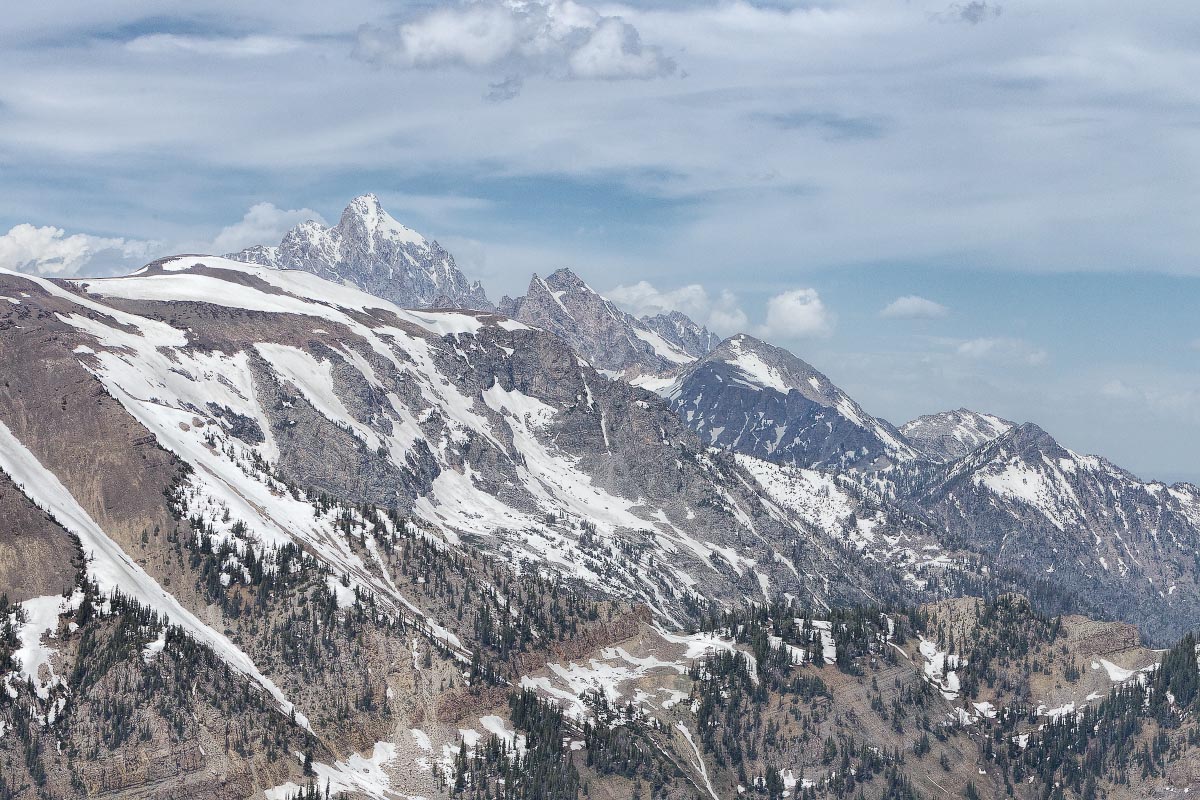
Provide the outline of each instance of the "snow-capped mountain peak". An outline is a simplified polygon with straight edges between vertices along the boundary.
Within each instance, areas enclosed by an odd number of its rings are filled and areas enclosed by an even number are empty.
[[[937,461],[948,462],[961,458],[986,443],[1014,428],[1014,423],[994,415],[959,408],[955,410],[921,416],[902,425],[899,429],[906,439],[925,455]]]
[[[744,381],[757,388],[775,390],[785,394],[794,390],[814,402],[829,406],[836,405],[840,399],[848,399],[827,377],[785,349],[774,346],[742,332],[726,340],[710,355],[709,360],[721,360],[735,367]]]
[[[458,269],[451,254],[439,245],[400,223],[384,210],[375,194],[366,194],[353,199],[344,210],[337,225],[329,228],[314,220],[301,223],[286,234],[278,246],[257,245],[227,257],[233,260],[277,268],[305,270],[331,281],[352,285],[402,307],[417,308],[444,306],[489,310],[493,308],[480,283],[470,282]]]
[[[350,202],[344,211],[337,227],[345,236],[363,239],[373,248],[380,239],[427,247],[427,242],[423,236],[400,223],[384,210],[377,196],[371,192],[355,198]]]

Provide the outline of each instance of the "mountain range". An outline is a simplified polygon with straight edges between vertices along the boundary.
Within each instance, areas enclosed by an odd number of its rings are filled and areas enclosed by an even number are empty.
[[[0,798],[69,797],[587,797],[1140,797],[1182,794],[1200,775],[1195,625],[1200,616],[1200,488],[1143,481],[1100,458],[1072,453],[1039,428],[960,408],[896,426],[867,412],[825,375],[789,352],[741,333],[722,341],[678,312],[636,319],[566,269],[532,280],[525,296],[492,305],[441,247],[397,223],[370,195],[354,199],[335,228],[304,222],[275,247],[253,247],[233,257],[172,256],[122,278],[55,280],[0,271]]]

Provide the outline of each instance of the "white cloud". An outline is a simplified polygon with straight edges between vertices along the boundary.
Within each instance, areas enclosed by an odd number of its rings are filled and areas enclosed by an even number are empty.
[[[39,227],[26,223],[13,226],[8,233],[0,237],[0,268],[46,276],[66,277],[75,275],[99,257],[105,256],[112,260],[145,259],[156,243],[118,238],[105,238],[79,233],[68,236],[63,229],[51,226]]]
[[[224,227],[213,240],[210,249],[213,254],[232,253],[253,245],[277,245],[286,232],[301,222],[315,220],[325,225],[325,219],[317,212],[309,208],[293,209],[281,209],[269,202],[260,202],[251,207],[239,222]]]
[[[159,33],[140,36],[126,43],[126,49],[135,53],[151,55],[186,53],[206,56],[232,58],[250,58],[283,54],[297,49],[302,45],[299,40],[275,36],[253,35],[238,37],[207,37]]]
[[[701,284],[690,284],[673,290],[661,291],[645,280],[632,285],[621,285],[606,293],[607,297],[636,317],[651,316],[676,311],[686,314],[694,321],[721,335],[729,335],[746,330],[748,326],[748,317],[740,307],[736,296],[730,290],[723,290],[714,298]]]
[[[494,85],[489,99],[507,99],[519,92],[521,74],[543,74],[562,79],[648,79],[672,74],[676,64],[658,47],[643,44],[638,30],[620,16],[603,15],[595,9],[570,0],[535,0],[526,3],[513,0],[481,0],[456,8],[441,8],[387,29],[364,24],[358,31],[356,56],[371,63],[413,69],[431,69],[449,67],[501,71],[510,76],[501,84]]]
[[[802,288],[781,293],[768,300],[766,322],[760,329],[760,334],[765,338],[791,339],[830,336],[835,324],[835,315],[827,308],[816,290],[811,288]]]
[[[1009,364],[1036,366],[1045,364],[1049,358],[1046,351],[1022,339],[1006,337],[983,337],[958,342],[954,349],[958,355],[974,360],[983,360]]]
[[[880,312],[880,317],[899,319],[933,319],[946,317],[950,309],[940,303],[915,295],[907,295],[896,298]]]
[[[673,62],[664,58],[658,49],[642,46],[638,30],[616,17],[605,17],[598,22],[587,41],[570,54],[569,61],[571,72],[575,77],[602,79],[646,79],[669,74],[674,68]]]
[[[747,317],[744,311],[736,305],[736,299],[726,289],[721,292],[722,303],[711,310],[705,324],[710,331],[726,336],[746,330],[749,326]]]

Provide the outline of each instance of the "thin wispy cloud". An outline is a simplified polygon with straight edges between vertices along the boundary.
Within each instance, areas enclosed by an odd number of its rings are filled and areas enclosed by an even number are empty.
[[[228,58],[251,58],[278,55],[294,51],[303,46],[301,40],[277,36],[255,35],[235,37],[214,37],[160,33],[140,36],[129,41],[125,46],[127,50],[133,53],[152,55],[179,53]]]
[[[896,298],[879,312],[881,317],[895,319],[938,319],[946,317],[950,311],[946,306],[926,298],[914,295],[907,295]]]
[[[1124,403],[1131,403],[1147,411],[1174,419],[1183,419],[1200,420],[1200,388],[1195,387],[1130,384],[1118,377],[1104,383],[1100,388],[1101,394],[1106,398]]]
[[[944,10],[932,15],[935,20],[942,22],[955,22],[976,25],[1000,17],[1004,8],[998,3],[990,3],[983,0],[972,0],[965,3],[953,3]]]
[[[876,139],[884,135],[887,123],[882,118],[873,116],[853,116],[827,112],[803,111],[794,111],[783,113],[763,113],[755,115],[755,119],[785,130],[797,131],[802,130],[815,130],[827,139],[833,141],[867,140]]]
[[[982,337],[959,342],[954,349],[955,354],[972,360],[989,361],[1010,365],[1041,366],[1047,363],[1049,357],[1046,350],[1020,338],[1006,337]]]

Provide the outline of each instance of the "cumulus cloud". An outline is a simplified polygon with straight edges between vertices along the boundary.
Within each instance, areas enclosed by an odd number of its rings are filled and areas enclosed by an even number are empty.
[[[880,311],[880,316],[885,318],[902,319],[933,319],[946,317],[950,309],[940,303],[915,295],[905,295],[897,298]]]
[[[801,288],[777,294],[768,301],[766,321],[759,331],[764,338],[776,338],[785,339],[823,337],[831,334],[835,324],[835,315],[827,308],[816,290],[811,288]]]
[[[252,206],[239,222],[224,227],[213,240],[210,250],[215,254],[232,253],[251,246],[263,244],[270,245],[278,244],[286,232],[301,222],[315,220],[325,225],[325,219],[317,212],[309,208],[293,209],[281,209],[269,202],[261,202]]]
[[[735,295],[730,290],[724,290],[714,297],[700,284],[692,284],[666,291],[661,291],[645,280],[629,286],[620,285],[606,294],[609,298],[635,316],[641,317],[679,311],[718,334],[727,335],[746,330],[749,318],[741,308]]]
[[[569,55],[570,72],[576,77],[599,79],[644,79],[662,76],[674,71],[674,61],[664,58],[659,48],[643,46],[638,31],[632,26],[617,17],[604,17],[599,20],[585,41]]]
[[[140,36],[127,42],[125,46],[130,52],[152,55],[183,53],[226,58],[250,58],[277,55],[293,51],[301,47],[301,42],[296,39],[275,36],[255,35],[236,37],[208,37],[188,35],[158,33]]]
[[[954,349],[957,354],[969,359],[1019,365],[1038,366],[1045,364],[1049,358],[1046,351],[1022,339],[1005,337],[983,337],[958,342]]]
[[[144,261],[156,243],[118,238],[105,238],[80,233],[68,235],[63,229],[51,226],[37,226],[22,222],[0,237],[0,268],[53,277],[67,277],[79,274],[82,269],[102,257],[112,261],[137,259]]]
[[[520,76],[540,74],[560,79],[649,79],[672,74],[676,65],[659,47],[643,44],[638,30],[621,17],[608,15],[571,0],[477,0],[458,7],[437,9],[392,27],[362,26],[358,32],[355,55],[370,63],[410,69],[457,67],[483,71],[502,71],[507,77],[498,84],[492,84],[488,99],[508,99],[520,92]]]

